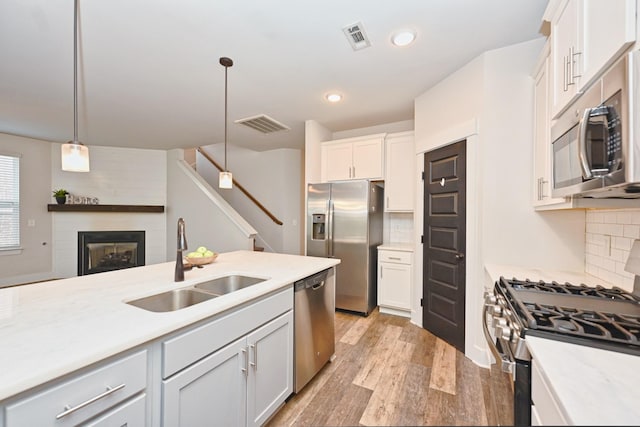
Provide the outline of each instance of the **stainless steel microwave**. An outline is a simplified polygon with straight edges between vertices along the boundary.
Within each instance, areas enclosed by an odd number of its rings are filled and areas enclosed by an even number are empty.
[[[638,100],[640,96],[638,84],[640,77],[640,51],[634,51],[626,54],[580,96],[557,120],[551,128],[552,150],[552,197],[569,196],[599,198],[640,198],[640,133],[638,127]]]

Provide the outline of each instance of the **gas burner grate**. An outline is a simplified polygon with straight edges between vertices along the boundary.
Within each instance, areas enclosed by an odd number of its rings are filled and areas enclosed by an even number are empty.
[[[629,301],[640,303],[640,298],[618,287],[606,288],[600,285],[592,286],[588,286],[584,284],[576,285],[568,283],[559,283],[555,281],[551,282],[540,281],[536,282],[528,280],[523,281],[515,279],[507,281],[511,288],[518,291],[522,290],[527,291],[536,291],[553,293],[577,295],[600,298]]]

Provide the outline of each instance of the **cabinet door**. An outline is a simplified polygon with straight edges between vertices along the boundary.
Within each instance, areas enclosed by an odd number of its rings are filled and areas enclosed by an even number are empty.
[[[414,174],[415,158],[414,142],[413,133],[397,136],[389,136],[386,141],[385,172],[385,211],[390,212],[411,212],[414,208],[414,184],[415,178]]]
[[[583,37],[583,49],[584,53],[582,58],[583,68],[581,79],[582,85],[587,85],[618,58],[623,51],[636,40],[636,0],[628,0],[605,1],[599,0],[586,0],[580,4],[583,9],[581,14],[583,26],[581,33]]]
[[[383,138],[376,138],[370,140],[358,141],[353,143],[353,166],[351,178],[362,179],[383,179],[384,168],[383,159]]]
[[[238,340],[169,378],[163,381],[163,393],[162,397],[163,405],[163,426],[181,427],[192,427],[217,425],[232,426],[245,426],[246,414],[246,382],[247,369],[246,338]]]
[[[329,144],[323,147],[325,151],[325,165],[326,169],[323,180],[329,181],[344,180],[352,178],[352,143],[344,143],[342,144]]]
[[[398,264],[382,262],[379,266],[378,287],[378,305],[407,310],[411,308],[410,300],[411,266],[404,264]]]
[[[293,311],[289,311],[250,334],[247,338],[249,353],[249,373],[247,405],[248,413],[248,426],[261,426],[277,409],[293,391]]]
[[[552,21],[551,37],[552,43],[552,66],[553,70],[552,113],[554,118],[561,113],[578,94],[577,87],[579,83],[580,65],[580,58],[581,48],[578,35],[578,0],[566,0],[559,7]]]

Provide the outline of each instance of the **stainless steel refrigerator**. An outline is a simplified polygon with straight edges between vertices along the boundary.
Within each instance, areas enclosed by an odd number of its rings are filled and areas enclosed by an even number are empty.
[[[309,184],[307,196],[307,256],[338,258],[342,261],[336,268],[335,308],[361,313],[367,316],[377,305],[377,246],[382,243],[383,217],[383,188],[375,183],[367,180],[355,180],[330,183]]]

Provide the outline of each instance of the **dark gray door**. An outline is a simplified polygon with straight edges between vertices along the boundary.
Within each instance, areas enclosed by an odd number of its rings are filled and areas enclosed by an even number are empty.
[[[466,140],[425,153],[424,176],[423,297],[423,327],[463,352],[465,339],[465,270],[466,230],[465,226],[466,216]]]

